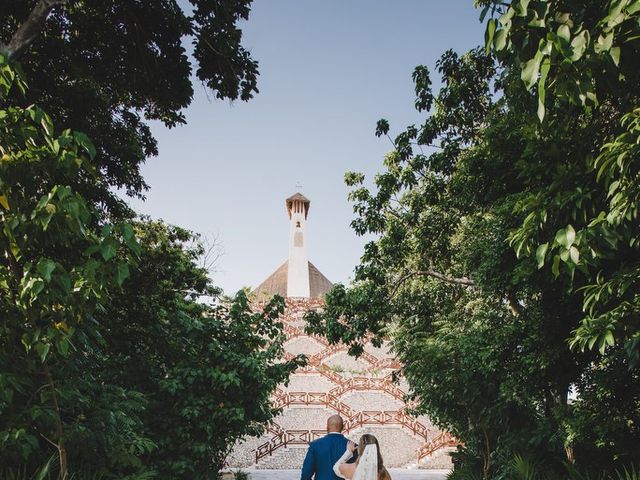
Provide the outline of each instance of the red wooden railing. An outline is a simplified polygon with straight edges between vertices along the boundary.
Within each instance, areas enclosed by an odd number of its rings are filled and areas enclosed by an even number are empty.
[[[433,453],[442,448],[449,447],[456,447],[462,444],[450,434],[446,432],[441,432],[436,435],[428,442],[420,448],[417,452],[417,461],[420,462],[424,457],[432,455]]]
[[[344,429],[346,433],[366,425],[396,425],[409,430],[415,435],[421,437],[427,442],[430,433],[423,424],[403,410],[393,411],[364,411],[356,412],[349,406],[339,400],[336,396],[326,393],[294,392],[284,392],[280,390],[274,399],[274,403],[277,408],[295,405],[317,405],[331,408],[345,418]],[[316,435],[322,436],[325,431],[309,430],[283,430],[278,427],[268,431],[275,435],[269,440],[256,448],[256,462],[280,448],[285,447],[289,444],[304,444],[312,440],[302,440],[310,438],[312,432]],[[426,453],[422,456],[430,454]]]
[[[345,433],[365,425],[397,425],[410,429],[413,433],[426,439],[429,432],[418,421],[399,411],[364,411],[356,414],[345,422]],[[277,426],[277,428],[267,429],[274,434],[271,439],[256,448],[255,457],[256,463],[264,457],[272,455],[274,451],[289,445],[305,445],[327,433],[323,430],[284,430]],[[417,462],[443,448],[459,446],[460,442],[447,432],[440,432],[422,446],[417,452]]]
[[[407,407],[397,411],[356,411],[348,405],[340,401],[340,397],[349,391],[383,391],[404,402],[406,393],[390,380],[390,374],[383,378],[359,377],[345,378],[323,363],[328,357],[347,350],[344,345],[329,345],[325,338],[314,335],[308,335],[300,328],[285,322],[284,330],[288,339],[307,336],[312,338],[324,346],[323,350],[309,357],[307,365],[298,369],[295,373],[308,374],[319,373],[337,385],[326,393],[308,392],[286,392],[278,388],[273,396],[273,406],[279,408],[294,405],[316,405],[330,408],[345,418],[344,432],[348,433],[365,425],[397,425],[424,439],[425,443],[417,452],[418,461],[444,447],[460,445],[458,441],[447,432],[440,432],[432,438],[423,424],[407,413]],[[258,446],[255,451],[256,462],[265,457],[272,455],[274,451],[289,445],[305,445],[327,433],[322,430],[285,430],[275,423],[266,428],[272,436],[268,441]],[[370,373],[378,369],[400,369],[402,364],[391,358],[380,359],[367,352],[363,352],[360,357],[371,365],[365,371]],[[283,355],[285,360],[292,360],[295,356],[287,352]]]
[[[329,344],[325,337],[313,334],[306,334],[301,328],[285,323],[283,330],[287,337],[287,340],[289,340],[301,337],[308,337],[312,338],[324,346],[328,348]]]

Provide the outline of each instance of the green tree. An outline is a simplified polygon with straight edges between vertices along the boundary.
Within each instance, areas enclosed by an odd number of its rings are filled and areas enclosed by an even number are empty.
[[[526,88],[537,90],[539,118],[553,124],[558,120],[545,115],[545,107],[573,110],[573,118],[587,128],[594,136],[572,151],[564,171],[525,195],[517,207],[526,217],[521,226],[512,233],[512,242],[520,255],[536,255],[539,266],[558,276],[562,270],[572,277],[577,276],[576,283],[582,289],[585,317],[573,337],[573,345],[584,349],[597,347],[601,353],[615,342],[623,343],[634,365],[640,363],[640,247],[638,239],[640,164],[638,160],[640,75],[636,66],[640,55],[640,2],[628,0],[596,1],[592,2],[517,1],[506,4],[487,2],[485,9],[493,13],[487,27],[487,47],[495,50],[502,63],[519,72]]]
[[[170,127],[184,123],[183,110],[193,99],[193,79],[205,85],[218,98],[249,100],[257,90],[258,64],[242,46],[242,33],[237,24],[249,16],[250,0],[193,0],[179,4],[174,0],[132,2],[128,0],[10,0],[0,3],[0,53],[13,60],[19,60],[31,85],[23,104],[37,104],[51,115],[55,124],[72,125],[92,138],[97,150],[95,161],[104,181],[98,186],[89,181],[81,191],[87,198],[105,201],[113,208],[126,209],[125,205],[110,193],[109,187],[124,188],[132,195],[141,195],[146,186],[139,169],[144,160],[157,154],[157,144],[150,131],[148,120],[158,120]],[[189,51],[183,46],[190,43]]]
[[[465,461],[480,467],[485,478],[510,478],[515,452],[541,458],[551,471],[561,472],[563,462],[574,462],[581,468],[596,471],[639,460],[636,445],[640,438],[637,426],[640,397],[638,372],[619,344],[607,340],[602,353],[570,348],[568,340],[583,324],[583,288],[589,289],[589,278],[578,274],[552,275],[544,268],[546,251],[519,241],[534,215],[544,223],[558,243],[547,248],[550,259],[554,248],[559,258],[550,265],[553,272],[575,260],[573,231],[566,226],[574,205],[596,209],[607,205],[607,193],[586,160],[604,145],[617,128],[607,110],[585,112],[582,106],[560,101],[546,103],[544,121],[540,124],[537,100],[522,81],[523,66],[513,58],[496,60],[491,53],[479,48],[462,56],[446,51],[437,64],[444,87],[434,96],[426,67],[415,69],[416,109],[430,113],[420,126],[411,125],[392,139],[393,151],[384,159],[384,169],[368,188],[361,173],[346,174],[356,217],[351,224],[358,234],[375,236],[366,246],[352,286],[337,286],[328,296],[325,311],[309,315],[309,330],[351,345],[351,352],[358,355],[369,332],[376,342],[388,337],[404,366],[403,371],[418,402],[417,410],[431,415],[439,426],[453,432],[466,445]],[[623,263],[628,250],[611,245],[608,259]],[[389,122],[381,119],[375,133],[388,136]],[[604,421],[608,412],[615,416],[615,422]]]
[[[3,260],[0,264],[0,465],[21,468],[30,474],[42,467],[58,471],[60,479],[86,471],[118,478],[134,474],[191,479],[216,477],[231,446],[243,436],[259,434],[275,412],[270,408],[270,394],[303,360],[282,362],[283,327],[278,319],[284,308],[283,299],[275,299],[256,313],[242,291],[229,302],[216,301],[219,290],[213,287],[205,269],[197,265],[205,248],[191,232],[159,222],[111,223],[99,204],[78,193],[78,185],[103,182],[103,173],[92,163],[96,151],[86,135],[68,129],[57,133],[49,116],[36,106],[15,107],[26,88],[21,75],[0,56],[0,129],[2,140],[0,147],[0,246]],[[51,467],[54,454],[59,468]]]
[[[121,291],[104,311],[104,358],[95,364],[98,376],[142,393],[149,401],[143,416],[146,433],[158,447],[145,461],[163,478],[203,479],[215,477],[234,443],[243,436],[260,434],[275,412],[270,407],[270,397],[278,384],[284,382],[301,361],[280,362],[285,338],[279,317],[285,304],[281,298],[274,299],[261,310],[254,312],[243,290],[228,302],[209,303],[197,300],[216,296],[221,292],[212,286],[205,270],[198,266],[198,259],[204,252],[202,243],[191,232],[156,221],[143,220],[135,224],[136,236],[141,246],[140,261]]]
[[[70,357],[87,342],[92,334],[95,314],[129,275],[128,256],[137,249],[131,225],[102,223],[98,210],[77,192],[77,186],[85,182],[86,177],[95,178],[94,147],[84,134],[70,130],[56,131],[50,117],[37,106],[4,108],[6,99],[18,90],[18,96],[25,91],[24,82],[0,54],[0,95],[3,107],[0,111],[0,226],[0,245],[2,261],[0,265],[0,314],[2,321],[0,332],[0,443],[4,465],[26,459],[39,450],[45,441],[56,447],[62,478],[67,474],[67,448],[66,401],[69,396],[78,395],[78,391],[67,384],[61,372]],[[118,249],[124,249],[121,258],[116,257]]]

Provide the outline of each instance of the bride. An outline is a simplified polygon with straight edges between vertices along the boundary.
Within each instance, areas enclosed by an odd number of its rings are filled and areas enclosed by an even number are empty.
[[[375,436],[364,433],[357,444],[353,442],[348,442],[346,451],[342,456],[335,464],[333,469],[337,476],[344,479],[359,480],[392,480],[384,465],[380,451],[378,441]],[[346,463],[353,455],[357,448],[358,458],[356,462],[350,464]]]

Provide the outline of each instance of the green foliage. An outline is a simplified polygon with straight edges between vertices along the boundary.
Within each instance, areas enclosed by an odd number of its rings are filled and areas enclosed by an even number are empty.
[[[551,273],[557,277],[564,270],[582,288],[585,316],[580,326],[575,329],[571,344],[576,349],[597,349],[601,354],[616,342],[623,343],[634,365],[640,362],[639,286],[638,280],[640,249],[638,238],[638,190],[640,166],[638,162],[638,89],[640,82],[637,67],[640,44],[640,2],[628,0],[588,2],[515,1],[508,6],[492,5],[493,17],[486,32],[493,30],[496,21],[507,42],[503,45],[491,44],[504,64],[512,66],[523,65],[523,79],[528,89],[537,82],[538,101],[544,112],[545,97],[552,102],[551,108],[571,109],[573,104],[581,107],[572,114],[582,128],[590,125],[601,130],[594,141],[569,163],[567,172],[555,178],[542,189],[530,191],[521,201],[519,208],[526,218],[521,227],[513,232],[511,239],[519,255],[528,255],[535,251],[539,269],[551,264]],[[540,60],[547,66],[540,76],[538,68],[526,69]]]
[[[270,395],[303,360],[281,361],[285,336],[278,316],[284,311],[284,300],[276,298],[256,312],[242,290],[228,302],[219,301],[205,269],[197,266],[204,249],[197,236],[183,229],[144,219],[127,223],[113,223],[112,211],[93,196],[83,194],[89,178],[98,190],[108,181],[93,161],[97,152],[87,135],[69,130],[57,131],[51,118],[37,106],[15,107],[26,87],[18,70],[0,57],[0,130],[3,141],[0,147],[0,354],[0,465],[17,478],[215,479],[233,443],[246,435],[258,435],[276,412],[270,406]]]
[[[234,480],[249,480],[249,478],[250,478],[248,473],[242,470],[239,469],[233,472],[234,476]]]
[[[566,479],[575,480],[637,480],[640,476],[633,465],[616,470],[612,472],[601,471],[597,473],[582,473],[573,465],[569,463],[565,464],[565,470],[558,474],[553,474],[548,472],[539,464],[534,463],[520,455],[516,455],[513,460],[514,474],[514,478],[521,480],[533,480],[537,479],[550,480],[562,480]]]
[[[446,480],[482,480],[482,473],[480,469],[476,469],[470,466],[465,465],[461,467],[456,468],[448,473],[447,472]]]
[[[635,466],[631,465],[629,468],[625,467],[622,471],[617,471],[618,480],[640,480],[640,470],[636,470]]]
[[[130,225],[100,223],[100,215],[95,205],[87,202],[77,189],[85,177],[95,176],[92,145],[84,135],[70,130],[56,131],[49,116],[36,106],[22,107],[10,106],[0,110],[0,130],[3,141],[0,147],[0,209],[2,262],[0,266],[0,315],[3,320],[0,330],[0,410],[3,421],[0,427],[0,450],[10,464],[36,456],[40,462],[51,455],[44,446],[49,442],[59,450],[63,469],[66,435],[60,403],[67,398],[81,396],[77,386],[58,382],[58,374],[71,356],[90,342],[95,330],[95,313],[102,308],[112,291],[120,286],[127,277],[130,254],[136,252],[137,246]],[[14,69],[1,58],[3,100],[16,88],[22,93],[25,85]],[[113,250],[122,250],[120,259],[114,259]]]
[[[520,0],[510,3],[481,1],[487,21],[486,46],[461,56],[447,51],[436,64],[444,85],[437,95],[432,94],[424,67],[415,70],[416,108],[429,112],[421,126],[411,125],[391,139],[394,149],[384,158],[384,168],[367,188],[363,174],[346,173],[354,210],[353,231],[375,238],[366,245],[352,285],[338,286],[328,295],[325,311],[308,315],[309,331],[325,335],[332,342],[345,341],[357,355],[371,332],[375,342],[387,337],[401,360],[420,414],[425,413],[465,443],[466,473],[495,479],[534,476],[562,478],[568,461],[584,472],[610,471],[638,462],[640,394],[638,284],[638,126],[637,13],[634,1],[572,2]],[[391,129],[388,120],[379,121],[376,136],[388,136]],[[516,453],[528,460],[513,464]],[[529,91],[537,85],[538,98]],[[544,472],[532,468],[543,464]]]
[[[487,48],[493,48],[500,58],[510,62],[515,59],[521,70],[521,78],[529,90],[536,85],[543,118],[546,90],[550,89],[554,96],[563,98],[574,104],[592,108],[609,99],[612,93],[622,100],[628,94],[625,90],[638,82],[638,74],[635,63],[638,53],[640,3],[636,0],[600,0],[588,3],[575,1],[565,2],[542,0],[516,0],[507,5],[496,2],[484,8],[493,9],[494,17],[488,21],[486,40]]]
[[[144,220],[133,225],[141,246],[140,261],[131,278],[103,313],[107,327],[103,334],[107,347],[102,360],[96,364],[96,375],[105,372],[119,384],[142,392],[149,402],[142,418],[148,435],[159,448],[148,455],[148,461],[162,478],[212,478],[221,469],[230,447],[239,439],[247,435],[259,435],[274,413],[270,406],[270,395],[300,363],[301,359],[280,363],[285,335],[278,317],[284,310],[283,299],[274,299],[258,312],[253,311],[244,291],[240,291],[232,300],[211,305],[197,299],[217,295],[218,291],[210,283],[206,270],[196,264],[203,251],[202,246],[191,232],[156,221]]]
[[[540,480],[539,466],[527,459],[520,455],[516,455],[513,460],[513,465],[515,476],[519,480]]]
[[[94,163],[102,175],[103,182],[95,184],[88,178],[81,192],[89,199],[100,199],[121,212],[127,207],[109,191],[109,187],[124,188],[132,195],[141,195],[147,186],[140,172],[140,164],[158,153],[157,143],[149,127],[149,120],[158,120],[170,127],[185,123],[184,110],[193,100],[193,82],[206,85],[216,98],[248,101],[257,91],[258,64],[242,45],[242,32],[237,25],[249,18],[251,0],[196,0],[185,2],[147,0],[136,2],[128,0],[70,0],[58,3],[37,29],[33,43],[19,59],[31,86],[27,93],[26,104],[36,104],[48,111],[56,124],[72,125],[94,141],[98,153]],[[8,49],[10,40],[19,28],[30,20],[30,13],[39,0],[0,2],[0,54],[12,54]],[[185,47],[188,43],[192,46],[192,57]]]

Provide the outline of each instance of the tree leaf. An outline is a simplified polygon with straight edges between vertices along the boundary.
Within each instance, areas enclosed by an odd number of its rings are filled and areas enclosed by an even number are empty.
[[[39,273],[46,282],[51,282],[51,274],[56,268],[55,262],[49,259],[44,259],[39,261],[36,268]]]
[[[515,2],[514,3],[514,8],[517,16],[522,17],[526,17],[527,15],[527,9],[530,2],[530,0],[519,0]]]
[[[111,241],[105,241],[100,247],[100,252],[102,256],[105,261],[109,261],[111,259],[116,255],[117,251],[116,245]]]
[[[590,36],[588,30],[584,30],[574,37],[571,42],[572,52],[571,60],[576,61],[580,59],[584,54],[590,42]]]
[[[507,30],[503,28],[496,31],[494,38],[494,47],[496,51],[500,51],[504,49],[507,44]]]
[[[55,456],[51,456],[49,459],[42,468],[38,471],[36,477],[35,475],[35,480],[45,480],[49,475],[50,468]]]
[[[496,28],[496,20],[492,18],[488,22],[485,34],[485,49],[487,53],[489,53],[492,45]]]
[[[577,265],[579,262],[579,258],[580,256],[579,251],[576,247],[572,245],[569,250],[570,256],[571,259],[573,263]]]
[[[561,259],[559,255],[555,255],[554,258],[552,266],[552,271],[553,275],[557,278],[558,277],[560,272],[559,268]]]
[[[73,137],[77,144],[81,146],[88,154],[91,159],[95,159],[94,158],[96,154],[96,150],[95,147],[87,135],[81,132],[73,132]]]
[[[628,14],[633,15],[639,11],[640,11],[640,0],[636,0],[634,1],[633,1],[628,5],[626,9]]]
[[[605,341],[608,345],[613,346],[615,342],[613,332],[610,330],[608,330],[605,336]]]
[[[538,105],[537,114],[540,122],[542,122],[544,118],[545,114],[546,83],[546,81],[551,65],[549,57],[545,57],[543,61],[540,69],[541,73],[540,78],[538,84]]]
[[[609,51],[609,53],[613,61],[616,66],[619,66],[620,58],[620,52],[621,50],[619,46],[614,46],[616,47],[612,47]]]
[[[539,71],[542,59],[542,54],[539,50],[533,58],[526,62],[522,65],[521,78],[524,82],[527,88],[527,89],[531,89],[535,84],[538,80]]]
[[[568,44],[570,41],[571,33],[568,25],[564,24],[558,28],[557,33],[558,38],[562,39],[562,40]]]
[[[536,251],[536,257],[538,269],[542,268],[545,262],[545,259],[546,253],[548,249],[548,243],[544,243],[539,246]]]
[[[6,210],[10,210],[10,208],[7,196],[5,195],[0,195],[0,205]]]
[[[123,286],[122,285],[127,278],[128,278],[130,274],[128,265],[125,263],[120,263],[117,265],[116,274],[116,281],[118,285],[119,286]]]
[[[612,47],[613,39],[613,31],[606,34],[599,36],[594,47],[595,53],[601,53],[608,50]]]
[[[39,356],[42,363],[44,363],[50,350],[50,344],[46,343],[39,342],[35,345],[35,349]]]
[[[571,224],[566,227],[566,242],[565,247],[568,248],[575,242],[576,234],[574,229]]]

